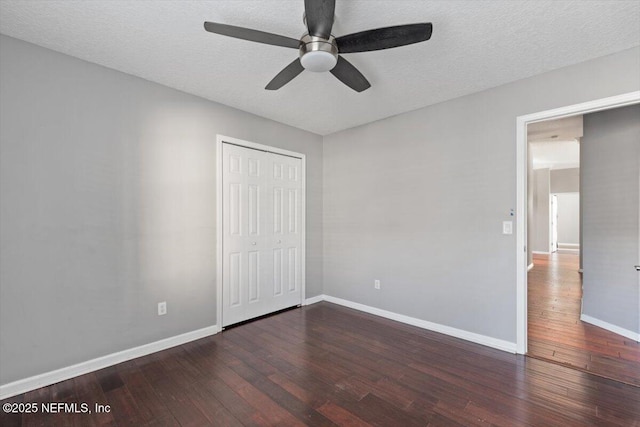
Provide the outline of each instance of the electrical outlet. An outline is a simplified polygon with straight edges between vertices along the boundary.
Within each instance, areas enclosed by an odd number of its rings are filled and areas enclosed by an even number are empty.
[[[374,280],[374,288],[379,290],[380,288],[380,280]]]
[[[158,304],[158,314],[159,316],[167,314],[167,303],[165,302],[161,302],[159,303]]]

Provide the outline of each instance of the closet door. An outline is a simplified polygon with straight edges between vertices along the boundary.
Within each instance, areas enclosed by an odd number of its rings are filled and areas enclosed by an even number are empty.
[[[301,303],[301,244],[302,240],[301,219],[301,198],[302,184],[300,159],[269,153],[272,175],[269,187],[271,204],[268,208],[268,219],[272,226],[269,235],[273,263],[271,283],[271,296],[273,311],[293,306]]]
[[[301,300],[301,249],[300,210],[301,196],[301,160],[225,143],[223,147],[223,273],[223,327],[299,304]]]

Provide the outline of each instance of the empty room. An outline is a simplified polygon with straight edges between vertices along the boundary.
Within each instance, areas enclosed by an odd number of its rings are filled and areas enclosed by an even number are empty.
[[[633,0],[484,0],[436,1],[264,0],[169,1],[159,0],[0,0],[0,426],[640,426],[640,2]]]

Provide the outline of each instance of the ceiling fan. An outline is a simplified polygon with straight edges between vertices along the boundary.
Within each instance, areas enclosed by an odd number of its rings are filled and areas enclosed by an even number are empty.
[[[232,37],[267,44],[291,48],[299,50],[299,57],[287,66],[269,82],[265,89],[270,90],[277,90],[292,80],[304,70],[319,72],[329,71],[346,85],[358,92],[362,92],[371,86],[365,77],[349,62],[341,54],[380,50],[407,45],[429,40],[432,33],[432,23],[420,23],[372,29],[335,38],[331,33],[333,27],[335,8],[335,0],[305,0],[305,12],[303,20],[309,30],[299,40],[284,36],[246,28],[211,22],[204,22],[205,31]]]

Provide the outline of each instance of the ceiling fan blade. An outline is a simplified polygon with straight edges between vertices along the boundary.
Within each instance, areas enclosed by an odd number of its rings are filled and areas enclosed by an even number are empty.
[[[372,51],[397,47],[416,43],[429,40],[432,34],[432,23],[419,23],[374,29],[338,37],[336,41],[340,53],[350,53]]]
[[[305,0],[305,10],[306,22],[310,35],[328,39],[331,34],[334,19],[335,9],[335,0]]]
[[[286,67],[271,80],[265,88],[267,90],[275,90],[279,89],[286,84],[292,80],[301,73],[304,69],[301,63],[299,57]]]
[[[205,22],[204,27],[206,31],[227,36],[250,41],[273,45],[298,49],[300,44],[299,40],[279,35],[251,29],[212,22]]]
[[[345,84],[357,92],[361,92],[367,89],[371,86],[365,77],[349,62],[341,56],[339,56],[337,64],[330,72],[337,78]]]

